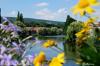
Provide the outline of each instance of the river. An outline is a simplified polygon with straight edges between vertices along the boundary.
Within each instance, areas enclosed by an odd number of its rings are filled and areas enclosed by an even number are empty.
[[[57,48],[54,47],[50,48],[43,48],[42,45],[46,40],[35,39],[37,40],[35,41],[31,40],[27,41],[28,45],[26,48],[27,48],[27,50],[25,54],[26,55],[35,55],[33,54],[37,55],[40,51],[44,51],[46,55],[46,57],[49,61],[52,57],[58,56],[57,55],[61,52],[63,51],[57,49]],[[59,46],[62,50],[63,48],[63,41],[61,40],[62,38],[62,36],[57,37],[59,36],[53,37],[55,36],[51,37],[53,36],[46,36],[50,38],[47,39],[52,39],[56,41],[58,45],[58,48]],[[77,66],[79,65],[75,64],[75,62],[71,60],[68,60],[66,64],[62,65],[65,66]]]

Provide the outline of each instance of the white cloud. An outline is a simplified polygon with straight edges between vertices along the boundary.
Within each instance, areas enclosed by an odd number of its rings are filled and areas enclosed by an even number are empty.
[[[58,13],[66,13],[66,9],[64,8],[60,8],[62,9],[58,9]]]
[[[37,10],[35,14],[40,18],[42,19],[46,19],[53,20],[58,19],[65,18],[67,13],[66,11],[68,11],[64,8],[61,8],[55,11],[51,11],[51,10],[44,8],[46,9],[43,9],[38,11]]]
[[[98,12],[97,10],[94,14],[100,17],[100,9]]]
[[[69,2],[71,0],[66,0],[64,1]]]
[[[48,3],[44,2],[41,2],[36,4],[34,5],[38,7],[43,7],[48,6]]]
[[[96,9],[96,12],[91,16],[94,17],[99,17],[99,21],[100,19],[100,9]]]
[[[55,17],[54,13],[53,13],[47,9],[43,9],[41,10],[36,12],[36,15],[39,16],[41,17],[39,18],[48,19],[54,19]]]
[[[97,17],[97,22],[100,22],[100,13],[95,13],[96,14],[92,16],[94,17]]]
[[[17,11],[12,11],[8,14],[11,16],[16,16],[17,15]]]

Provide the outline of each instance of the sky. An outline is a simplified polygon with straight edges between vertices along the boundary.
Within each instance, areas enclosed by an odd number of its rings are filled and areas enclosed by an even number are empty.
[[[77,2],[79,0],[0,0],[0,7],[2,11],[2,16],[9,17],[7,16],[12,17],[16,17],[18,11],[19,11],[24,14],[22,15],[26,18],[30,18],[43,19],[47,20],[60,21],[65,21],[67,16],[68,15],[69,15],[74,18],[78,20],[84,21],[86,18],[87,17],[81,17],[78,15],[73,15],[71,9]],[[96,16],[100,16],[100,7],[94,8],[98,11],[94,14],[92,15]]]

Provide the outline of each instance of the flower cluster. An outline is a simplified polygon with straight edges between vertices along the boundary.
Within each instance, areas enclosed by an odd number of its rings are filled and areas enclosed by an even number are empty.
[[[0,65],[2,66],[6,65],[7,66],[12,66],[10,65],[17,66],[18,65],[18,61],[16,59],[12,59],[13,54],[6,54],[7,51],[11,49],[7,49],[5,46],[1,45],[0,46]]]
[[[76,62],[77,60],[78,64],[81,64],[85,62],[85,63],[89,62],[87,63],[92,63],[96,66],[100,65],[99,61],[98,63],[98,58],[100,58],[100,49],[98,49],[98,46],[100,48],[100,46],[97,45],[100,45],[98,42],[100,42],[100,41],[96,38],[100,36],[100,34],[98,33],[100,30],[99,28],[98,30],[98,26],[93,22],[96,22],[96,19],[92,18],[90,15],[96,11],[92,8],[92,6],[96,6],[100,5],[100,2],[97,0],[79,0],[79,2],[75,5],[73,9],[72,9],[74,14],[76,15],[77,14],[81,14],[79,15],[84,16],[88,18],[88,20],[82,23],[83,25],[81,26],[83,26],[81,30],[80,31],[75,33],[75,40],[76,44],[75,42],[76,46],[75,44],[76,48],[76,54],[79,56],[77,57],[76,58]],[[77,59],[78,57],[78,60]]]
[[[47,48],[50,47],[55,46],[57,43],[53,40],[46,40],[48,41],[44,42],[43,47]]]
[[[5,18],[4,17],[5,21],[5,23],[4,21],[1,25],[0,23],[0,66],[27,66],[31,65],[38,66],[63,66],[63,65],[67,59],[66,57],[70,58],[72,56],[75,56],[74,55],[75,54],[70,53],[72,52],[78,55],[77,59],[76,56],[75,57],[74,61],[76,59],[78,65],[79,64],[81,63],[85,60],[89,61],[87,62],[92,62],[93,61],[94,64],[99,64],[95,66],[97,66],[100,64],[97,62],[98,58],[98,56],[100,61],[100,49],[99,49],[93,44],[97,42],[95,40],[92,36],[90,37],[91,33],[90,32],[92,28],[93,30],[94,23],[96,20],[92,18],[88,17],[89,18],[86,22],[82,23],[79,24],[77,21],[77,24],[75,23],[71,24],[70,23],[71,27],[68,27],[67,32],[68,36],[67,34],[67,40],[69,37],[69,41],[65,41],[64,46],[64,51],[60,48],[59,49],[58,45],[55,40],[51,40],[51,39],[46,41],[42,46],[47,49],[48,47],[53,48],[51,47],[55,47],[60,50],[64,52],[58,54],[59,55],[50,59],[52,60],[47,60],[46,55],[42,50],[37,56],[33,55],[30,55],[23,57],[22,53],[23,54],[25,54],[27,47],[26,49],[26,44],[23,42],[29,39],[30,38],[32,38],[32,36],[30,36],[26,38],[23,39],[23,40],[19,38],[18,31],[21,31],[21,29],[10,22]],[[74,14],[78,14],[78,12],[81,16],[85,16],[87,14],[91,14],[96,11],[91,7],[96,5],[96,6],[100,4],[97,0],[79,0],[78,4],[74,6],[73,10],[72,8]],[[81,45],[85,43],[83,42],[87,42],[87,45],[85,46],[80,47],[77,45]],[[82,24],[82,28],[81,26],[79,27],[80,24]],[[73,28],[77,26],[78,26],[77,28]],[[91,61],[92,58],[95,59]],[[90,53],[94,53],[93,55]],[[71,58],[71,59],[73,59],[73,57]],[[77,25],[73,25],[75,24],[76,24]],[[69,34],[68,32],[69,30]],[[90,38],[88,38],[89,36]],[[98,51],[99,53],[97,53]],[[69,55],[70,55],[69,57],[68,55]],[[83,29],[80,29],[81,28]],[[71,35],[72,34],[74,35]]]
[[[27,56],[24,58],[22,58],[22,55],[25,51],[25,44],[22,42],[21,41],[17,32],[21,30],[16,26],[10,22],[8,21],[6,21],[0,24],[0,66],[14,66],[23,65],[21,66],[26,65],[30,65],[30,62],[32,65],[32,61],[31,60],[32,59],[33,61],[33,56],[28,56]],[[30,57],[32,58],[31,59],[30,58]]]
[[[60,53],[57,57],[52,58],[51,62],[50,62],[49,66],[63,66],[61,65],[65,63],[64,58],[64,53]]]
[[[83,29],[79,32],[75,34],[77,38],[76,43],[79,44],[80,44],[87,39],[87,38],[90,34],[90,31],[93,27],[93,23],[96,21],[94,19],[91,19],[87,20],[87,21],[83,23]]]
[[[33,61],[33,64],[36,66],[42,66],[40,65],[47,66],[45,65],[52,66],[57,66],[55,65],[59,66],[63,66],[64,62],[64,53],[60,53],[57,57],[52,58],[51,61],[47,60],[46,59],[45,53],[41,51],[38,56],[35,57]]]
[[[79,0],[78,4],[74,6],[73,10],[74,14],[77,14],[78,13],[83,16],[85,13],[92,14],[94,12],[96,11],[92,8],[90,7],[93,6],[100,5],[100,3],[96,0],[84,0],[86,1],[82,0]]]
[[[80,1],[76,4],[78,5],[75,5],[74,9],[73,7],[73,13],[76,14],[78,13],[83,16],[86,16],[86,14],[91,14],[96,11],[92,8],[91,7],[91,6],[95,6],[100,5],[100,2],[99,4],[98,0],[84,0],[86,1],[82,0],[78,0]],[[87,18],[89,18],[85,23],[84,21],[83,28],[80,32],[76,33],[77,40],[76,41],[77,44],[81,44],[84,40],[85,42],[85,39],[89,36],[90,30],[90,28],[91,30],[93,26],[92,26],[95,21],[96,20],[90,17]]]

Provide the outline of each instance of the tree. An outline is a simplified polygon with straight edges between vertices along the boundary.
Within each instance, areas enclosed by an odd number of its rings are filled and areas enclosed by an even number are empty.
[[[65,35],[67,30],[68,27],[71,23],[77,21],[68,15],[65,23],[64,30],[63,28]]]
[[[15,23],[14,24],[22,28],[23,28],[27,25],[24,24],[23,14],[18,11],[17,17]]]
[[[74,35],[82,29],[82,24],[83,26],[82,22],[76,22],[78,21],[70,23],[70,25],[68,25],[67,29],[68,30],[64,32],[66,32],[65,41],[63,44],[64,50],[66,57],[66,59],[70,59],[71,58],[72,59],[78,56],[79,55],[75,53],[77,53],[76,50],[76,44],[77,46],[76,41],[76,35]]]
[[[19,10],[17,16],[16,21],[19,21],[20,19],[20,13]]]
[[[14,24],[22,28],[26,27],[26,25],[20,21],[15,21],[15,23]]]
[[[1,18],[2,20],[1,13],[1,7],[0,10],[0,24],[1,22]]]
[[[58,28],[56,27],[51,27],[51,33],[52,35],[56,35],[57,33]]]
[[[66,36],[68,35],[67,31],[68,27],[71,23],[77,21],[68,15],[64,26],[63,31]],[[65,55],[67,55],[67,46],[66,48],[67,44],[66,44],[68,39],[64,39],[66,40],[63,44]],[[65,38],[66,38],[66,37],[65,36]],[[67,58],[67,57],[66,56],[66,58]]]
[[[23,14],[18,11],[18,12],[17,16],[16,21],[24,22],[23,15]]]
[[[19,17],[19,20],[22,22],[24,22],[23,16],[22,12]]]
[[[67,33],[66,38],[66,39],[68,43],[72,43],[76,44],[74,42],[76,41],[76,37],[75,34],[80,31],[83,27],[82,25],[84,24],[81,22],[76,22],[78,21],[71,23],[68,27],[66,33]]]

